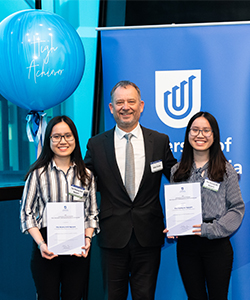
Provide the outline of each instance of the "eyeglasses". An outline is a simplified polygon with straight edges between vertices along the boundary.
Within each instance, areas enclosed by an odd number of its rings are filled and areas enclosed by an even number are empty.
[[[63,137],[64,137],[64,138],[66,142],[70,142],[74,140],[74,137],[72,133],[68,133],[64,135],[56,134],[55,134],[51,136],[50,137],[53,143],[59,143]]]
[[[190,132],[189,130],[191,136],[195,136],[194,137],[199,135],[200,131],[204,137],[209,138],[212,134],[212,130],[210,129],[204,128],[206,129],[201,130],[197,128],[190,128]]]

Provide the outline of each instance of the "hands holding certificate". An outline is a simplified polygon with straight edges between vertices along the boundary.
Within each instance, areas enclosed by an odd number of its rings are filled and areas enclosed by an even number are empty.
[[[54,253],[60,255],[73,255],[86,257],[90,248],[91,240],[94,230],[93,228],[85,228],[84,223],[85,218],[84,213],[84,202],[52,202],[47,204],[47,229],[48,245],[48,249]]]
[[[43,258],[50,260],[56,257],[58,257],[58,254],[56,254],[48,249],[48,247],[41,234],[37,227],[33,227],[28,230],[31,235],[37,243],[38,244],[38,248],[40,251]],[[79,257],[87,257],[91,246],[91,242],[93,233],[93,229],[91,228],[87,228],[85,231],[85,246],[82,246],[81,249],[84,250],[79,253],[70,254]]]
[[[192,231],[195,235],[199,235],[200,237],[201,233],[201,224],[197,225],[194,225],[193,228],[197,228]],[[168,236],[167,234],[167,238],[174,239],[174,238],[178,238],[178,236]],[[169,231],[166,227],[163,232],[164,233],[166,233],[166,235]]]
[[[197,183],[184,183],[169,185],[165,185],[165,198],[166,216],[166,220],[167,228],[162,232],[167,233],[168,238],[173,238],[180,235],[201,235],[201,226],[202,220],[201,205],[201,201],[200,184],[196,182]]]

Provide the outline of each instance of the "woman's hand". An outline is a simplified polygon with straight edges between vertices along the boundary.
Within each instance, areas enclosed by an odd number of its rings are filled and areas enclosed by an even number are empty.
[[[201,224],[197,225],[194,225],[193,228],[197,228],[198,229],[194,229],[192,232],[196,234],[194,235],[198,235],[201,236]]]
[[[40,251],[42,257],[50,260],[58,256],[59,255],[55,255],[53,252],[49,251],[46,243],[43,239],[43,238],[40,231],[37,227],[33,227],[29,229],[28,230],[29,234],[30,234],[37,244]]]
[[[83,257],[87,257],[91,246],[91,240],[89,238],[85,238],[85,246],[81,248],[84,249],[85,249],[85,255],[83,252]]]
[[[178,236],[167,236],[167,238],[171,239],[178,238]],[[163,231],[163,233],[165,233],[169,232],[169,231],[166,227]]]
[[[54,258],[59,256],[57,254],[56,256],[53,252],[49,251],[46,243],[43,243],[40,247],[41,256],[44,258],[48,259],[49,260],[53,259]]]
[[[84,246],[80,249],[82,249],[86,251],[82,251],[81,254],[74,254],[75,256],[80,257],[85,257],[85,258],[87,257],[91,246],[92,238],[94,232],[94,228],[86,228],[85,231],[85,246]]]
[[[81,247],[81,249],[85,250],[85,254],[83,250],[81,253],[82,254],[72,254],[78,257],[85,257],[85,259],[88,255],[91,245],[91,241],[89,237],[85,237],[85,246]]]

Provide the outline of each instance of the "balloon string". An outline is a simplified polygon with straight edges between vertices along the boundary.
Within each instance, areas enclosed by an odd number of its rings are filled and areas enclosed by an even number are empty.
[[[41,0],[35,0],[35,8],[38,9],[42,9],[42,7]]]
[[[37,152],[40,151],[44,141],[44,137],[45,131],[47,124],[46,120],[44,118],[46,115],[46,113],[42,112],[31,111],[26,117],[27,124],[26,125],[26,130],[28,138],[30,142],[34,142],[36,149]],[[39,151],[38,147],[40,143],[40,149]]]

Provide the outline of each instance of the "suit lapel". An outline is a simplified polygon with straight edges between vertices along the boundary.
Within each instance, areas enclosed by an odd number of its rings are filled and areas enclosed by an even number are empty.
[[[152,162],[153,152],[153,144],[154,138],[153,140],[152,132],[141,126],[144,140],[145,154],[145,164],[144,171],[141,182],[139,187],[138,194],[140,190],[144,183],[145,179],[151,170],[150,167],[150,163]]]

